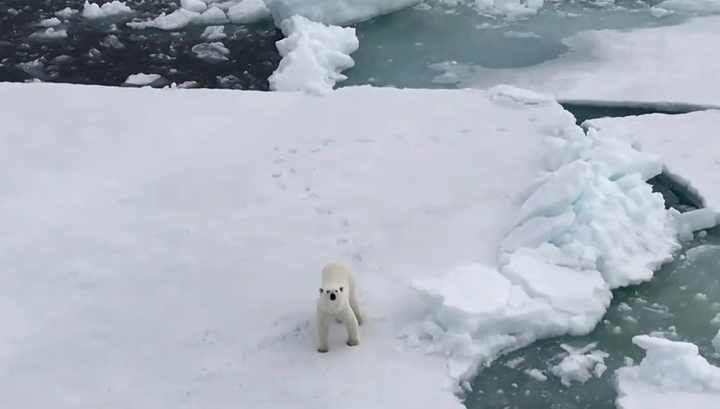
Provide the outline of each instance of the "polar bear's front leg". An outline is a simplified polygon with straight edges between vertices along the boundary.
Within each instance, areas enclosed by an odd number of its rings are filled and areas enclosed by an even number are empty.
[[[331,316],[326,313],[318,309],[317,314],[317,328],[318,344],[317,351],[323,353],[328,352],[329,348],[328,346],[329,330]]]
[[[359,343],[359,336],[358,321],[354,312],[349,307],[343,317],[343,322],[346,327],[347,331],[348,338],[347,343],[348,346],[357,346]]]

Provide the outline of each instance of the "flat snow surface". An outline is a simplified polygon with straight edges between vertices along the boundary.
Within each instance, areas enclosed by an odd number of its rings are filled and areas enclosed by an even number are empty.
[[[643,151],[657,153],[670,174],[675,176],[697,194],[704,199],[706,206],[720,214],[720,144],[715,137],[720,127],[720,110],[709,110],[686,114],[676,115],[655,114],[620,118],[606,118],[587,121],[588,126],[599,129],[600,133],[626,139],[637,146]]]
[[[559,59],[549,61],[536,66],[517,69],[493,69],[474,67],[468,72],[462,72],[465,68],[460,68],[458,75],[464,79],[457,85],[461,87],[472,86],[485,88],[500,84],[511,84],[540,92],[551,93],[561,100],[618,101],[701,104],[720,106],[720,82],[717,75],[720,70],[720,55],[717,51],[720,40],[720,16],[694,18],[681,25],[656,28],[618,31],[609,30],[587,31],[576,34],[563,41],[571,50]]]
[[[411,280],[436,276],[455,266],[475,262],[491,267],[497,265],[498,245],[520,210],[526,185],[541,172],[547,135],[576,128],[572,116],[550,101],[523,102],[480,91],[445,91],[348,88],[321,98],[291,93],[132,89],[40,84],[1,84],[0,121],[0,208],[0,308],[0,407],[31,409],[138,408],[463,408],[449,390],[445,359],[405,350],[394,332],[411,310]],[[358,269],[359,299],[368,316],[358,348],[345,347],[341,327],[333,326],[329,354],[315,352],[314,306],[322,265],[333,259],[347,260]]]
[[[646,350],[646,357],[636,366],[621,368],[616,371],[616,382],[618,393],[617,408],[622,409],[699,409],[720,407],[720,368],[713,366],[700,356],[696,345],[684,342],[676,342],[664,339],[643,335],[632,338],[635,344]]]

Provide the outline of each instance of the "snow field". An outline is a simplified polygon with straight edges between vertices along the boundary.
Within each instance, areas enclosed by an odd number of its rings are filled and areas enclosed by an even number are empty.
[[[643,335],[633,337],[633,343],[646,351],[646,357],[637,365],[618,369],[615,374],[618,393],[617,405],[619,409],[648,409],[660,407],[670,409],[701,408],[711,408],[720,406],[720,368],[713,366],[700,356],[697,346],[690,343],[674,341]]]
[[[685,225],[685,232],[713,227],[717,222],[720,212],[720,164],[716,158],[720,147],[712,138],[708,139],[708,135],[715,134],[720,123],[720,110],[708,110],[688,114],[672,115],[657,114],[619,118],[606,118],[587,121],[586,125],[597,130],[598,134],[611,134],[623,139],[636,146],[643,151],[653,152],[658,155],[659,161],[664,164],[664,171],[702,200],[702,204],[706,209],[678,216],[679,225]],[[715,222],[711,215],[715,213]]]
[[[415,280],[419,313],[411,323],[397,334],[410,346],[419,347],[424,353],[439,354],[448,358],[448,376],[458,383],[474,375],[482,365],[487,365],[502,352],[528,345],[539,338],[568,334],[586,334],[592,330],[604,314],[611,300],[611,289],[649,280],[660,265],[672,259],[672,252],[679,247],[675,220],[665,208],[662,196],[644,182],[661,171],[662,165],[657,156],[637,150],[627,139],[591,130],[586,136],[580,128],[569,125],[546,132],[543,167],[520,197],[519,208],[500,242],[498,258],[489,263],[453,269],[444,276]],[[502,85],[489,91],[491,98],[517,103],[523,93]],[[527,98],[532,105],[554,104],[552,98]]]
[[[491,271],[498,264],[498,245],[519,212],[527,183],[544,168],[543,144],[550,135],[577,129],[573,117],[556,103],[539,97],[524,104],[511,90],[447,91],[345,88],[321,98],[295,93],[133,89],[40,84],[0,84],[2,101],[0,148],[0,212],[11,217],[0,218],[0,367],[0,407],[72,409],[148,407],[157,408],[398,408],[463,408],[451,390],[443,358],[407,351],[394,334],[415,313],[412,281],[475,262]],[[314,305],[322,266],[330,260],[347,260],[357,269],[360,304],[368,318],[358,348],[345,347],[341,328],[333,325],[329,354],[315,352]],[[515,308],[518,326],[528,315]],[[527,301],[528,307],[543,311],[540,302]],[[492,277],[503,283],[508,280],[493,271]],[[36,117],[41,102],[44,120]]]
[[[275,72],[269,77],[270,89],[276,91],[298,91],[321,95],[326,94],[331,91],[336,83],[348,79],[340,72],[353,66],[354,62],[349,55],[358,49],[359,45],[354,28],[346,28],[335,26],[330,26],[311,21],[304,17],[294,16],[283,21],[281,26],[285,38],[277,42],[277,48],[282,58]]]

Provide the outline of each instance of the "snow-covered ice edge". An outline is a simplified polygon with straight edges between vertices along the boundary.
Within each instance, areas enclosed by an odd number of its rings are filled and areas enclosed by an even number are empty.
[[[441,278],[416,279],[413,284],[417,294],[417,313],[397,335],[410,347],[419,347],[426,353],[440,354],[448,358],[448,375],[454,384],[469,387],[465,381],[504,352],[525,346],[540,338],[569,334],[580,335],[589,333],[603,316],[612,298],[612,289],[649,280],[662,263],[672,260],[672,254],[679,246],[676,219],[665,209],[663,198],[644,182],[662,171],[663,166],[657,155],[637,150],[627,139],[609,134],[600,135],[592,129],[585,133],[576,125],[549,132],[546,138],[545,171],[528,186],[518,215],[500,245],[497,265],[469,265],[454,269]],[[526,104],[547,104],[555,102],[552,97],[500,85],[489,91],[493,99]]]
[[[714,134],[720,121],[720,110],[706,110],[691,113],[674,115],[655,114],[617,118],[602,118],[585,121],[582,126],[594,130],[601,135],[613,135],[624,140],[638,149],[656,153],[663,164],[663,174],[674,184],[696,200],[701,209],[681,214],[674,213],[682,238],[691,239],[693,231],[714,227],[720,220],[720,163],[717,162],[715,144],[707,139],[707,135]],[[708,149],[698,149],[698,146],[708,146]]]
[[[649,409],[654,408],[673,409],[698,408],[716,408],[720,403],[720,368],[712,365],[700,355],[698,347],[692,343],[680,342],[645,335],[633,336],[633,343],[646,351],[646,357],[637,365],[618,369],[615,373],[615,380],[618,397],[616,401],[618,409]]]

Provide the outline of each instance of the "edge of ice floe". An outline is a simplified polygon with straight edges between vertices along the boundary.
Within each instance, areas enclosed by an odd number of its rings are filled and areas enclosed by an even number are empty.
[[[617,108],[640,109],[646,109],[656,113],[681,114],[712,109],[720,109],[720,105],[681,103],[669,101],[650,101],[628,100],[571,99],[559,99],[556,101],[562,105],[573,105],[594,108]]]
[[[690,233],[700,230],[714,227],[720,224],[720,209],[708,207],[706,197],[693,184],[690,180],[679,174],[671,170],[667,165],[663,164],[662,171],[657,175],[662,175],[670,185],[669,187],[682,192],[698,209],[682,213],[672,209],[669,210],[675,219],[680,230],[679,233],[682,239],[691,238]],[[719,109],[699,105],[679,104],[669,104],[667,107],[673,106],[679,110],[672,112],[645,114],[649,116],[656,115],[677,115],[689,114],[693,112],[710,111],[720,111]],[[580,126],[588,132],[602,132],[604,128],[592,119],[583,122]],[[679,109],[691,109],[685,113]],[[710,216],[710,212],[714,214],[714,218]],[[642,152],[642,147],[637,149]],[[635,117],[636,115],[628,117]]]
[[[663,197],[645,182],[662,171],[663,166],[656,155],[638,150],[623,138],[601,137],[592,129],[586,133],[575,124],[545,131],[547,150],[545,154],[546,170],[533,181],[529,181],[517,219],[500,245],[500,255],[497,267],[476,265],[462,266],[452,270],[444,277],[413,281],[419,317],[396,333],[411,347],[422,347],[426,353],[444,355],[448,361],[448,375],[456,388],[501,354],[528,345],[538,339],[566,334],[582,335],[590,332],[604,315],[612,297],[612,289],[649,280],[660,266],[671,259],[673,252],[679,248],[677,222],[665,208]],[[528,106],[558,103],[550,96],[503,85],[487,90],[488,98]],[[563,285],[571,281],[575,282],[572,293]],[[460,289],[473,288],[473,298]],[[494,287],[488,291],[475,289],[481,285]],[[555,276],[555,284],[546,280]]]

